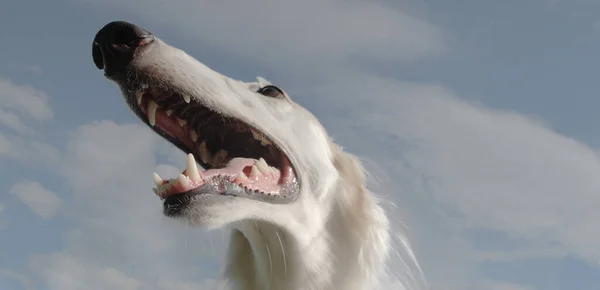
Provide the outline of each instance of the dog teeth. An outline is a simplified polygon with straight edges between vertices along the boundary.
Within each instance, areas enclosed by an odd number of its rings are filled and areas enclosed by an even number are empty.
[[[176,118],[176,120],[179,124],[181,127],[182,127],[187,124],[187,121],[179,118]]]
[[[139,107],[142,103],[143,92],[136,92],[136,96],[137,104]]]
[[[197,186],[203,183],[203,179],[197,167],[197,164],[193,155],[188,153],[186,161],[186,170],[175,178],[170,179],[166,182],[156,173],[153,174],[153,179],[156,186],[153,190],[161,199],[165,199],[167,196],[171,195],[173,190],[176,190],[178,192],[184,192],[189,190],[193,186]]]
[[[190,103],[191,99],[189,95],[184,94],[182,97],[183,97],[183,98],[186,103]]]
[[[155,184],[156,187],[159,187],[163,185],[163,180],[157,173],[153,173],[153,180]]]
[[[265,174],[270,173],[269,166],[263,158],[260,158],[255,164],[258,170],[263,174]]]
[[[181,174],[180,173],[177,179],[177,181],[186,191],[189,187],[190,181],[185,175]]]
[[[186,172],[187,176],[189,176],[192,181],[201,181],[202,179],[196,164],[195,158],[194,158],[193,154],[188,154],[186,162]]]
[[[149,124],[152,126],[154,126],[156,121],[156,114],[158,107],[159,107],[157,103],[152,100],[151,99],[148,103],[147,109],[148,113],[147,112]]]
[[[210,161],[212,161],[212,155],[208,150],[206,146],[206,141],[204,141],[199,145],[200,157],[202,162],[206,164],[209,164]]]
[[[191,137],[192,142],[196,142],[198,139],[198,135],[196,131],[194,130],[190,130],[189,133],[190,139]]]
[[[250,175],[249,177],[254,179],[255,178],[256,178],[261,175],[261,173],[257,166],[255,165],[253,165],[251,171]]]
[[[166,113],[167,116],[171,116],[173,114],[173,110],[167,110]]]

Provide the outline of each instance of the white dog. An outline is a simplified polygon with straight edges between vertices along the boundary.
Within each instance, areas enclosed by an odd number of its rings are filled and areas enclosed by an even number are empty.
[[[385,213],[365,186],[365,176],[359,160],[333,143],[317,119],[308,111],[292,101],[285,92],[261,78],[251,83],[237,81],[213,71],[184,52],[165,43],[144,29],[126,22],[110,22],[97,33],[93,46],[93,58],[97,67],[104,70],[105,76],[117,84],[131,110],[154,131],[188,154],[186,170],[173,179],[164,180],[155,174],[155,192],[164,202],[164,215],[183,220],[192,225],[212,228],[228,226],[232,231],[228,252],[218,289],[289,290],[307,289],[322,290],[375,289],[387,259],[390,241],[388,220]],[[207,171],[197,170],[196,161]]]

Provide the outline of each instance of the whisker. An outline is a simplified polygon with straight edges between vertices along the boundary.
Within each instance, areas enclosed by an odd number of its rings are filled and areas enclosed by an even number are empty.
[[[272,259],[269,246],[267,242],[263,243],[265,244],[267,252],[269,259],[269,265],[270,269],[269,278],[269,282],[273,281],[272,280],[272,269],[273,271]],[[271,283],[268,284],[271,285]]]
[[[286,256],[285,249],[284,249],[282,240],[278,232],[279,231],[275,231],[277,237],[281,248],[284,265],[284,276],[287,276],[287,267]]]

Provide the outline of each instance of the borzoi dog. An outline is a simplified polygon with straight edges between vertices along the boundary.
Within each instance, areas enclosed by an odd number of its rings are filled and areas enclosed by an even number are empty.
[[[378,279],[388,258],[390,241],[388,217],[366,186],[366,178],[359,160],[333,143],[321,124],[309,111],[292,101],[285,91],[262,78],[254,82],[242,82],[217,73],[181,50],[169,45],[141,27],[121,21],[109,23],[97,32],[93,44],[93,60],[98,69],[103,70],[105,77],[117,84],[129,108],[150,128],[187,154],[186,170],[172,179],[163,179],[154,173],[155,192],[164,204],[164,215],[184,221],[194,226],[209,228],[227,227],[231,229],[231,237],[218,289],[287,290],[311,289],[316,290],[352,290],[377,289]],[[199,171],[197,162],[205,169]]]

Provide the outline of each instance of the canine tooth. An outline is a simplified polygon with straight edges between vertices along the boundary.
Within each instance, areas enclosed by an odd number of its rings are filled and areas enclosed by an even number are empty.
[[[173,112],[173,110],[167,110],[166,113],[167,116],[171,116]]]
[[[199,147],[200,155],[202,162],[208,164],[212,159],[212,155],[208,150],[206,146],[206,141],[203,141],[200,145]]]
[[[227,158],[228,152],[223,149],[221,149],[212,157],[212,161],[211,161],[213,165],[217,166],[221,164]]]
[[[189,186],[189,180],[185,175],[181,174],[180,173],[177,179],[178,183],[184,188],[187,189]]]
[[[186,172],[192,181],[200,181],[202,180],[200,174],[196,165],[196,162],[194,157],[191,153],[187,155],[186,166]]]
[[[197,135],[196,131],[192,130],[190,130],[189,135],[192,141],[195,142],[198,140],[198,133]]]
[[[191,99],[189,95],[184,94],[182,97],[183,97],[183,98],[186,103],[190,103]]]
[[[141,105],[142,102],[143,92],[136,92],[136,97],[138,106]]]
[[[260,170],[260,172],[264,174],[269,173],[269,167],[266,162],[263,158],[261,158],[255,163],[256,167]]]
[[[247,180],[247,178],[246,174],[242,171],[240,171],[237,175],[238,179],[243,180]]]
[[[156,112],[158,108],[159,107],[157,103],[152,100],[151,99],[148,103],[147,109],[148,113],[148,120],[150,125],[153,126],[155,125],[156,117]]]
[[[156,173],[153,173],[153,180],[156,186],[156,187],[160,187],[163,183],[163,181],[161,177]]]
[[[176,119],[177,121],[180,125],[182,127],[187,124],[187,121],[179,118]]]
[[[252,168],[250,175],[251,178],[255,178],[259,176],[260,174],[261,176],[261,173],[257,166],[255,165],[253,165]]]

